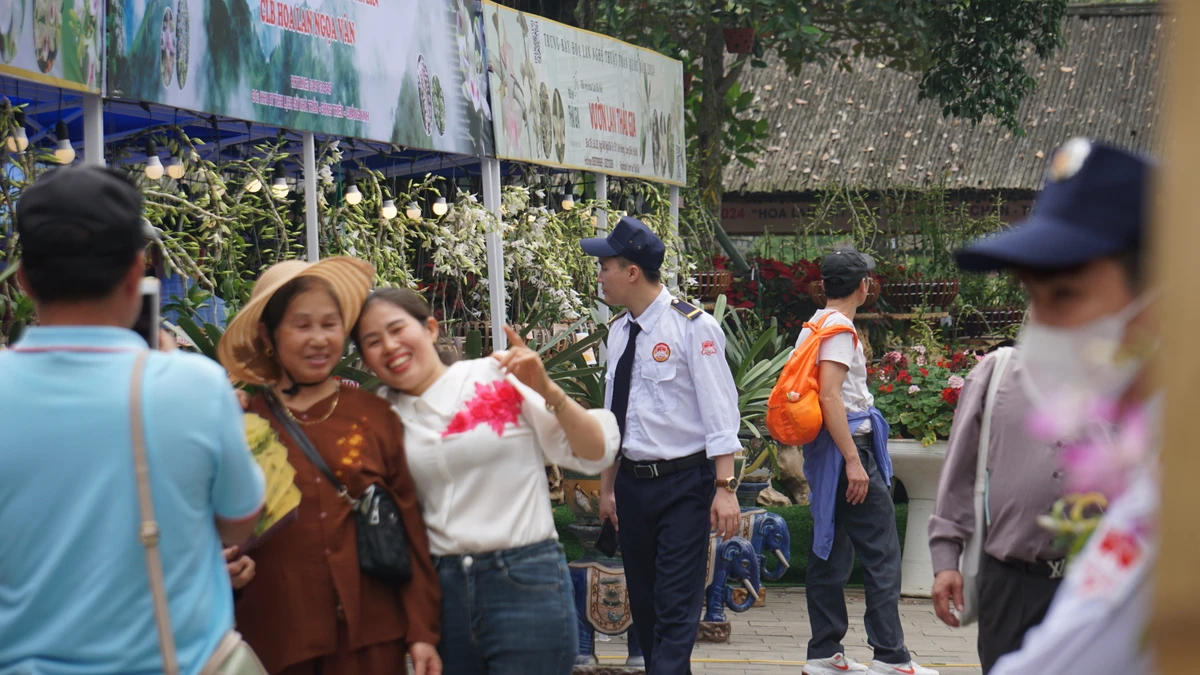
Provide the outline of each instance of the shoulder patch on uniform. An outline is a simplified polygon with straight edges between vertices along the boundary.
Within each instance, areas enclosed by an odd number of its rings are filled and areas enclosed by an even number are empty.
[[[678,299],[674,299],[671,304],[672,308],[690,320],[694,320],[702,314],[703,310],[693,305]]]
[[[623,310],[611,318],[608,322],[609,326],[614,323],[619,319],[628,313],[628,310]]]

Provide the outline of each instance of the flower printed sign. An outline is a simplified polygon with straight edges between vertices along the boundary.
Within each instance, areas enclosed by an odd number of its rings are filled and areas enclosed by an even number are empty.
[[[501,158],[614,175],[622,175],[681,185],[686,183],[683,78],[682,63],[660,54],[485,1],[484,14],[496,153]]]
[[[463,0],[109,0],[108,41],[108,93],[111,97],[146,101],[290,128],[392,143],[408,147],[482,156],[492,154],[491,110],[487,100],[482,18]]]
[[[100,93],[102,86],[101,59],[102,55],[103,0],[0,0],[0,73],[78,91]]]

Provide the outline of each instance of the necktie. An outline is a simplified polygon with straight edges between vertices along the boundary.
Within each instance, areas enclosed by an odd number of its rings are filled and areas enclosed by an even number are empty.
[[[641,330],[637,323],[629,322],[629,335],[626,347],[618,361],[614,375],[611,409],[618,422],[622,440],[622,449],[624,444],[626,425],[626,418],[629,400],[632,369],[635,357],[636,347],[636,339]]]

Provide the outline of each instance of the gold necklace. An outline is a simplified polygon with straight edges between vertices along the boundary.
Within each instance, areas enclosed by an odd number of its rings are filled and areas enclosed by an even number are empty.
[[[336,409],[340,398],[340,384],[335,393],[335,397],[330,409],[324,416],[319,419],[309,421],[299,420],[285,403],[282,407],[286,415],[295,422],[304,426],[308,426],[320,423],[328,420]]]

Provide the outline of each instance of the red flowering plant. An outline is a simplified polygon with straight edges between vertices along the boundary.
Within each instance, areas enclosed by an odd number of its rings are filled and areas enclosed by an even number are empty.
[[[810,283],[821,278],[819,266],[812,261],[802,260],[792,263],[761,257],[747,258],[747,263],[756,271],[752,278],[734,279],[726,296],[731,307],[757,310],[758,315],[766,324],[775,319],[782,334],[793,341],[798,336],[804,322],[810,319],[817,308],[810,298],[808,292]],[[719,270],[731,269],[730,261],[723,257],[714,257],[713,268]]]
[[[875,404],[890,425],[893,437],[919,440],[925,447],[948,437],[965,376],[979,359],[969,352],[946,350],[947,355],[939,355],[919,345],[902,351],[893,351],[885,354],[879,363],[868,368],[868,384],[875,398]]]

